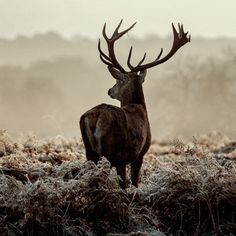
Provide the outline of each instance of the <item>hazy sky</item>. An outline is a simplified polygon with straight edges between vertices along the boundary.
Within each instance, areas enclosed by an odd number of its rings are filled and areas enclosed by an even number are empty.
[[[215,36],[225,36],[236,37],[236,0],[162,0],[100,0],[4,0],[0,0],[0,37],[14,37],[18,34],[29,35],[36,33],[44,33],[50,31],[56,31],[67,37],[78,35],[83,35],[96,38],[101,34],[101,29],[104,22],[108,23],[110,30],[123,18],[125,28],[135,21],[139,23],[132,32],[132,35],[142,36],[146,34],[154,34],[165,35],[171,32],[170,26],[171,22],[179,22],[184,23],[186,29],[190,31],[192,35]]]

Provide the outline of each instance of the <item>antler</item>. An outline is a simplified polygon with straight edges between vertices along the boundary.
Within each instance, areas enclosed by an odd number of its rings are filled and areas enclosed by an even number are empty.
[[[104,24],[103,31],[103,36],[106,41],[108,46],[108,50],[109,56],[106,55],[101,49],[100,38],[98,44],[98,49],[100,53],[100,58],[103,62],[109,66],[115,67],[115,68],[124,73],[127,73],[124,69],[119,63],[115,55],[114,47],[115,41],[122,37],[125,34],[130,30],[133,28],[136,23],[136,22],[127,29],[121,32],[118,32],[123,20],[122,19],[116,28],[111,38],[108,38],[106,34],[106,23]]]
[[[165,57],[161,58],[161,56],[163,52],[163,48],[161,48],[161,50],[157,57],[153,62],[142,65],[146,57],[146,52],[143,57],[140,61],[136,67],[132,66],[130,62],[131,57],[133,48],[131,46],[127,62],[128,67],[130,68],[131,72],[136,72],[144,70],[155,66],[165,62],[173,56],[177,51],[180,48],[191,40],[191,36],[189,35],[188,37],[188,32],[185,33],[183,27],[183,23],[182,25],[178,24],[179,32],[177,32],[176,28],[175,28],[173,23],[172,22],[172,27],[173,31],[174,39],[172,47],[170,51]]]
[[[183,27],[183,23],[182,25],[178,24],[179,32],[176,29],[173,23],[172,22],[172,26],[174,38],[172,47],[170,51],[165,57],[161,58],[163,52],[163,48],[161,48],[161,50],[157,57],[153,62],[142,65],[146,57],[146,52],[143,57],[140,61],[135,67],[131,65],[131,61],[130,63],[133,47],[131,47],[129,53],[127,61],[128,66],[131,71],[129,72],[135,72],[142,71],[160,64],[165,62],[173,56],[178,50],[180,48],[191,40],[191,36],[190,36],[187,31],[185,34]],[[115,42],[135,26],[136,22],[127,29],[120,32],[118,32],[123,20],[122,19],[116,28],[111,38],[108,38],[106,34],[106,23],[104,24],[103,31],[102,31],[104,39],[106,40],[108,48],[108,55],[106,55],[101,49],[101,47],[100,38],[98,44],[98,49],[100,53],[100,59],[107,65],[115,68],[124,73],[128,73],[119,63],[115,55],[114,46]]]

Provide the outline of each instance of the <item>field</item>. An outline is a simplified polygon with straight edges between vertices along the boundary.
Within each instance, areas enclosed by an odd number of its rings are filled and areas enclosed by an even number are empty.
[[[15,236],[22,235],[33,236],[122,235],[156,236],[173,235],[236,235],[236,105],[236,80],[236,39],[209,39],[197,37],[166,64],[149,71],[144,86],[144,91],[152,133],[158,140],[153,139],[151,147],[145,157],[142,170],[139,188],[131,186],[124,191],[119,186],[119,178],[106,159],[102,158],[97,166],[92,162],[86,161],[83,144],[79,138],[70,139],[79,135],[79,117],[87,110],[100,103],[119,104],[107,96],[107,90],[113,86],[115,82],[99,58],[97,50],[97,41],[79,37],[73,40],[65,39],[56,33],[51,33],[29,37],[18,37],[12,40],[0,39],[0,115],[0,236]],[[128,36],[125,40],[119,42],[117,53],[122,64],[126,63],[128,50],[132,44],[135,48],[134,63],[147,51],[147,61],[152,61],[161,46],[167,52],[172,42],[172,37],[162,38],[151,36],[141,39]],[[32,131],[35,135],[23,135],[19,138],[20,133],[25,134]],[[218,130],[226,135],[211,131]],[[65,136],[55,136],[61,133]],[[101,45],[105,48],[104,40]]]
[[[0,134],[0,235],[38,235],[42,236],[53,235],[138,235],[236,235],[236,142],[221,134],[216,132],[194,138],[189,143],[177,139],[159,142],[153,141],[150,149],[146,156],[142,168],[140,188],[136,188],[131,186],[124,191],[118,186],[119,178],[106,159],[102,158],[97,167],[94,163],[86,161],[82,140],[73,139],[69,140],[59,136],[49,139],[40,139],[34,136],[24,136],[18,139],[11,138],[3,129]]]

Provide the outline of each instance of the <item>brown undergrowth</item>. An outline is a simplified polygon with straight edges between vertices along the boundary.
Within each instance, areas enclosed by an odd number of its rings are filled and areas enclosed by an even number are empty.
[[[41,140],[31,135],[15,140],[9,137],[5,131],[0,131],[0,235],[124,235],[236,235],[236,146],[235,142],[220,134],[214,133],[196,138],[191,142],[183,142],[178,139],[166,142],[153,142],[143,164],[140,188],[130,187],[125,192],[118,186],[119,178],[106,159],[102,158],[98,165],[86,161],[82,143],[76,139],[68,140],[60,136],[51,139]]]

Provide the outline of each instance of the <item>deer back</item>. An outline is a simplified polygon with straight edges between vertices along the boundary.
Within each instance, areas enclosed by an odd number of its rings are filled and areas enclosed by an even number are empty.
[[[92,147],[93,151],[99,154],[99,156],[106,156],[113,165],[117,165],[124,163],[129,163],[136,157],[141,153],[148,138],[150,139],[150,129],[145,109],[141,105],[135,104],[130,104],[121,108],[114,106],[105,104],[101,104],[93,108],[85,113],[81,118],[81,123],[83,122],[85,125],[85,131],[89,141]]]

